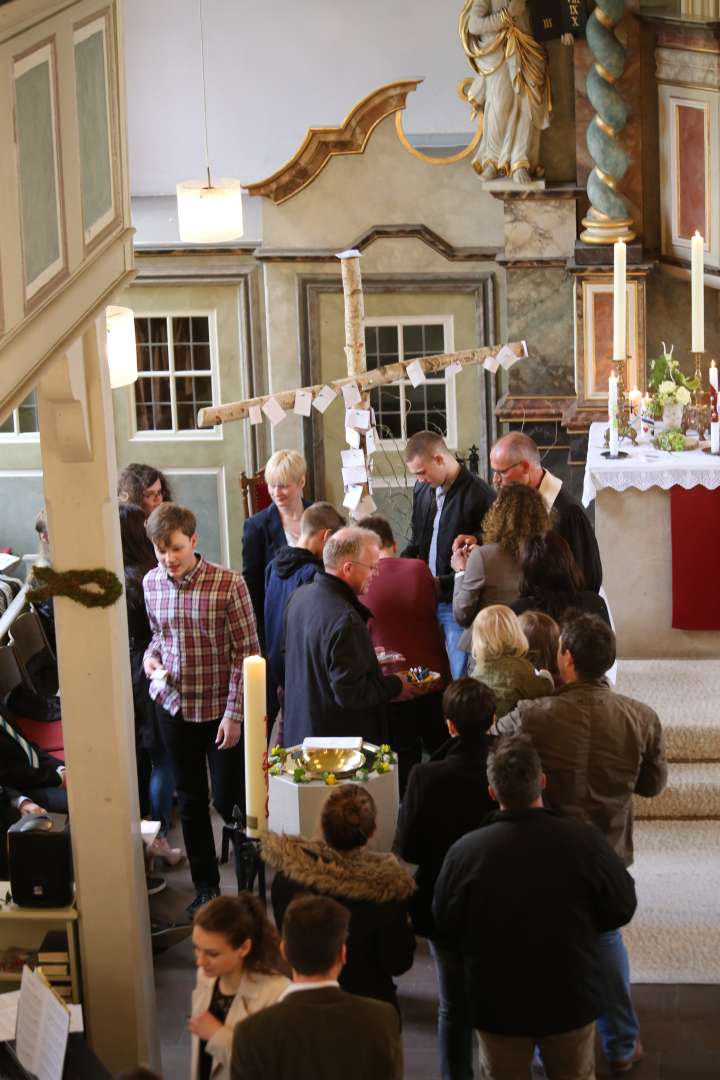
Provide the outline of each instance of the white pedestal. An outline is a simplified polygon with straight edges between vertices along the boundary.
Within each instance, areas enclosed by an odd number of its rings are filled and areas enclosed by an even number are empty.
[[[299,835],[309,839],[318,837],[320,833],[320,818],[323,805],[331,793],[337,789],[337,785],[326,785],[322,780],[297,785],[287,773],[277,776],[269,775],[269,814],[268,827],[271,832]],[[395,831],[399,804],[399,791],[396,765],[385,774],[373,774],[361,785],[371,793],[377,805],[377,831],[367,846],[372,850],[390,852]],[[337,784],[356,782],[348,779]]]

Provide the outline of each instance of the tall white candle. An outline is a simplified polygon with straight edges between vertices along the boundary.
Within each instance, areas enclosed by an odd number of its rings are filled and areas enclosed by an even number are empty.
[[[267,747],[266,692],[266,661],[260,656],[245,657],[243,664],[244,724],[245,790],[246,832],[249,837],[258,837],[267,830],[267,782],[266,761]]]
[[[703,278],[704,268],[704,240],[697,230],[691,241],[691,279],[692,327],[691,348],[692,352],[704,352],[704,282]]]
[[[711,422],[710,428],[711,438],[711,454],[720,454],[720,422]]]
[[[608,393],[609,440],[610,457],[617,457],[619,441],[618,432],[618,415],[617,411],[618,393],[618,378],[612,373],[609,378]]]
[[[717,394],[718,391],[718,370],[714,360],[712,360],[710,365],[709,374],[709,382]]]
[[[626,352],[626,245],[622,240],[618,240],[614,246],[613,302],[613,360],[626,360]]]

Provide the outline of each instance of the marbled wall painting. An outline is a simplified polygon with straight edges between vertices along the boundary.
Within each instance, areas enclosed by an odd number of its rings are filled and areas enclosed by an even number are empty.
[[[115,217],[111,123],[107,86],[108,70],[106,50],[107,30],[106,20],[103,16],[75,30],[74,39],[76,88],[80,154],[83,226],[85,243],[89,244]]]
[[[509,369],[508,390],[512,397],[574,397],[573,298],[573,282],[562,267],[552,267],[516,268],[508,269],[507,280],[508,340],[527,340],[529,356]]]
[[[613,350],[613,285],[609,275],[606,280],[582,281],[583,319],[578,321],[583,331],[582,379],[581,383],[585,400],[607,399],[609,375],[616,369],[612,358]],[[639,338],[637,282],[629,281],[626,286],[627,313],[626,317],[627,335],[626,347],[627,361],[626,385],[629,390],[638,385],[639,375]]]
[[[690,239],[697,229],[703,236],[707,236],[706,221],[706,134],[707,110],[704,104],[685,103],[675,105],[676,135],[675,145],[677,186],[676,191],[676,231],[679,238]]]
[[[26,302],[30,300],[65,268],[63,225],[60,192],[61,188],[56,117],[55,51],[53,43],[47,43],[16,60],[14,65],[15,113],[18,183],[21,201],[23,258]]]

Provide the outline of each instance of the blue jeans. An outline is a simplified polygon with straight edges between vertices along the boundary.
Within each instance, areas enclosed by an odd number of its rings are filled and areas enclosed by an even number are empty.
[[[596,1022],[604,1054],[610,1062],[627,1059],[633,1055],[639,1032],[639,1024],[631,998],[629,961],[620,928],[600,935],[600,959],[605,1007],[603,1014]]]
[[[467,1010],[467,996],[462,955],[440,948],[434,942],[428,941],[436,967],[438,982],[438,1042],[442,1080],[473,1080],[473,1060],[474,1032]]]
[[[458,625],[453,616],[452,603],[448,602],[439,602],[437,610],[437,617],[445,638],[446,648],[449,660],[452,680],[464,677],[469,655],[458,647],[459,640],[463,633],[463,628]]]
[[[172,806],[175,784],[170,757],[164,745],[159,745],[150,752],[152,766],[149,784],[149,795],[151,819],[160,822],[159,837],[165,837],[170,829],[172,814]]]

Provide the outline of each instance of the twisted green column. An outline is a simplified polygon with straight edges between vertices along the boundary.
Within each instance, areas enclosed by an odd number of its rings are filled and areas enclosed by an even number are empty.
[[[588,215],[583,221],[584,229],[580,238],[587,243],[610,244],[619,239],[629,241],[635,238],[627,201],[617,188],[628,168],[628,157],[619,140],[619,135],[627,121],[628,109],[615,85],[623,73],[625,64],[625,49],[615,35],[614,28],[624,15],[624,0],[599,0],[586,25],[586,38],[594,59],[586,81],[587,96],[596,113],[589,125],[586,138],[587,145],[595,165],[588,179],[587,190],[591,205]]]

